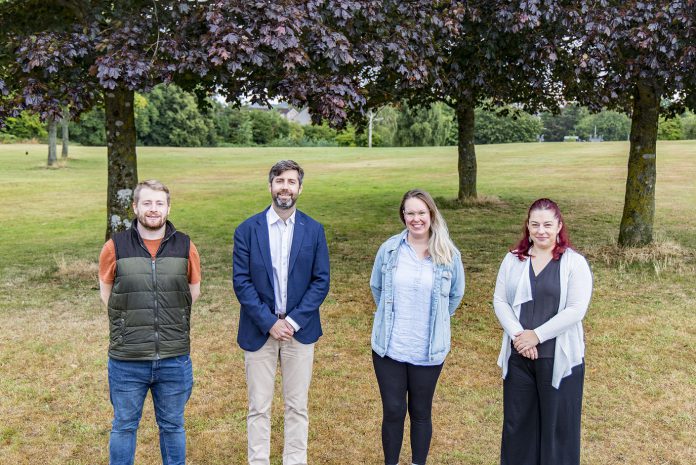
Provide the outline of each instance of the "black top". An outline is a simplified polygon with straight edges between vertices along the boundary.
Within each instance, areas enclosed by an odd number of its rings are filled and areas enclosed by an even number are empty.
[[[534,329],[540,326],[557,314],[560,300],[560,260],[554,260],[552,259],[538,275],[534,274],[533,266],[529,265],[529,277],[531,286],[532,300],[522,304],[520,314],[520,323],[524,329]],[[537,346],[538,354],[539,358],[553,358],[555,350],[555,337],[542,343]]]

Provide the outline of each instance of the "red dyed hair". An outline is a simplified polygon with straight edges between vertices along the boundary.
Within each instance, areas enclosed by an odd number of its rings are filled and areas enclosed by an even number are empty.
[[[523,226],[522,236],[520,240],[510,251],[516,255],[522,261],[529,257],[529,250],[532,245],[529,233],[528,226],[529,220],[532,212],[538,210],[549,210],[553,212],[554,216],[561,224],[561,228],[557,236],[557,242],[553,251],[553,259],[558,260],[568,247],[572,246],[569,239],[566,225],[561,212],[557,204],[553,201],[547,198],[541,198],[532,203],[528,210],[527,217]]]

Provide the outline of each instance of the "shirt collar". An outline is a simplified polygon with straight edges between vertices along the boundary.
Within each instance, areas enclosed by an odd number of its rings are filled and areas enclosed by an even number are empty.
[[[266,217],[268,225],[272,225],[280,221],[284,221],[280,217],[275,211],[271,205],[267,211]],[[290,217],[287,219],[286,224],[295,224],[295,218],[297,210],[295,209]]]
[[[408,241],[408,231],[406,231],[406,232],[402,237],[400,243],[399,241],[399,246],[404,245],[409,254],[415,259],[415,260],[420,261],[415,251],[415,250]],[[432,256],[430,255],[423,260],[428,261],[432,261]]]

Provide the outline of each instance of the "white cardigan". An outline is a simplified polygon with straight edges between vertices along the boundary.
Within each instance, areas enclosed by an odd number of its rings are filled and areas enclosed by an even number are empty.
[[[586,313],[591,297],[593,284],[592,275],[588,264],[583,256],[571,249],[566,249],[560,260],[560,283],[561,289],[558,313],[547,322],[534,329],[540,343],[556,337],[552,383],[553,388],[558,389],[562,378],[571,374],[572,368],[582,363],[585,349],[583,333],[582,320]],[[502,378],[506,377],[508,369],[508,361],[512,352],[511,345],[514,335],[524,329],[519,322],[519,318],[522,304],[532,300],[531,286],[529,276],[530,259],[520,260],[514,253],[508,253],[501,264],[497,279],[493,302],[495,313],[504,331],[498,364],[502,369]]]

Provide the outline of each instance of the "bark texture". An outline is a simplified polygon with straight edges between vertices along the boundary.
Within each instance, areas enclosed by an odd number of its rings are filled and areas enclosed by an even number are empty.
[[[64,160],[68,158],[69,144],[69,127],[68,129],[69,121],[69,115],[68,111],[64,111],[62,120],[61,118],[62,138],[62,151],[61,158]]]
[[[656,148],[660,95],[655,86],[648,83],[639,83],[634,90],[633,109],[625,200],[618,241],[620,246],[642,246],[651,243],[653,239],[653,227],[655,207],[656,161]]]
[[[472,199],[477,197],[477,167],[474,140],[474,106],[471,102],[461,101],[457,103],[456,111],[458,122],[458,170],[459,180],[458,199],[461,201],[467,199]]]
[[[132,221],[132,211],[133,191],[138,182],[136,148],[136,134],[134,116],[134,91],[119,87],[104,94],[105,106],[108,170],[107,207],[107,216],[106,239],[108,240],[113,234],[128,228]]]
[[[57,123],[55,119],[49,119],[48,122],[48,151],[47,166],[52,167],[57,161],[57,152],[56,148],[57,130]]]

